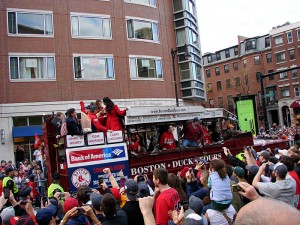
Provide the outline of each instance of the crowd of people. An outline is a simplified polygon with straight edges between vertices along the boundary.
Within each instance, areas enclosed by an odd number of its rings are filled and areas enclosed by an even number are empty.
[[[228,164],[221,159],[213,158],[209,164],[199,156],[193,167],[184,167],[177,175],[170,173],[164,168],[154,169],[152,180],[143,174],[139,174],[133,179],[126,179],[121,170],[119,176],[122,177],[118,183],[108,167],[102,171],[110,183],[111,187],[100,177],[98,189],[91,189],[85,185],[78,187],[77,191],[73,193],[65,191],[60,184],[60,174],[53,174],[53,182],[49,187],[46,195],[42,196],[40,209],[33,208],[34,190],[30,185],[15,193],[15,187],[9,187],[8,182],[13,176],[13,164],[3,165],[7,179],[2,181],[3,193],[0,199],[1,218],[4,225],[17,224],[53,225],[57,224],[68,225],[81,225],[85,224],[98,225],[175,225],[200,225],[204,224],[217,225],[238,224],[236,225],[284,224],[295,225],[300,224],[300,157],[299,146],[295,145],[286,150],[276,148],[272,149],[268,148],[258,152],[248,146],[239,155],[233,156],[228,148],[223,148]]]

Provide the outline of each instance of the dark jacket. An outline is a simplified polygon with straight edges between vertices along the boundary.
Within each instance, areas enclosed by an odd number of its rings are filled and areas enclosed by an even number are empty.
[[[81,130],[82,130],[81,126],[74,118],[70,117],[69,116],[66,120],[67,127],[68,133],[68,135],[81,135],[83,134]]]

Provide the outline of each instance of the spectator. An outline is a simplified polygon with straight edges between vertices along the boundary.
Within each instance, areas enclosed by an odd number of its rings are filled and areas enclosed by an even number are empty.
[[[60,186],[59,181],[60,183],[60,174],[56,173],[54,173],[52,179],[53,177],[53,183],[49,186],[48,191],[48,197],[53,197],[55,193],[55,192],[60,191],[58,192],[64,193],[64,189]]]
[[[268,197],[282,201],[292,206],[294,206],[294,197],[296,189],[296,184],[294,180],[290,177],[286,177],[288,171],[287,167],[283,164],[279,164],[275,165],[273,169],[273,173],[276,179],[276,183],[268,182],[259,182],[261,176],[265,170],[267,164],[263,164],[259,169],[259,170],[254,179],[252,183],[253,186],[258,189],[260,193]]]
[[[193,211],[193,210],[190,209],[184,212],[184,225],[203,225],[203,221],[202,217]]]
[[[153,182],[154,184],[158,189],[155,194],[155,196],[159,196],[156,198],[154,212],[155,210],[155,216],[156,224],[159,225],[166,225],[168,224],[168,220],[172,220],[172,218],[168,216],[168,211],[172,211],[175,210],[179,211],[179,202],[180,200],[178,192],[173,188],[170,188],[168,184],[168,174],[167,170],[162,168],[158,168],[153,171]]]
[[[178,193],[181,201],[187,201],[188,199],[188,198],[182,187],[180,179],[174,174],[170,173],[169,173],[168,178],[168,185],[172,188],[174,188]]]
[[[184,127],[182,131],[183,135],[182,144],[182,146],[188,146],[195,147],[199,145],[197,144],[200,144],[203,138],[204,133],[201,124],[201,120],[197,117],[195,117],[192,122],[187,123]]]
[[[104,212],[104,219],[102,223],[102,225],[126,225],[128,224],[127,220],[127,216],[123,209],[117,209],[117,202],[115,198],[112,194],[108,193],[104,195],[101,203],[103,214]]]
[[[44,208],[41,209],[37,212],[36,217],[36,221],[38,224],[39,225],[56,225],[55,219],[54,216],[55,215],[57,211],[57,207],[52,204],[51,204]]]
[[[233,168],[233,175],[236,179],[237,177],[238,182],[246,182],[246,180],[244,178],[244,172],[243,168],[242,168],[238,166],[237,166]]]
[[[19,194],[19,191],[13,179],[14,175],[14,169],[11,167],[7,167],[5,170],[6,177],[3,179],[3,183],[2,184],[3,188],[6,187],[8,187],[13,193],[16,198]]]
[[[152,209],[153,209],[154,202],[154,198],[149,196],[144,198],[139,199],[139,206],[143,215],[144,220],[145,224],[146,225],[155,225],[155,220]]]
[[[208,224],[207,223],[205,216],[202,216],[203,209],[204,205],[202,200],[194,196],[191,196],[189,199],[189,209],[193,210],[195,213],[202,217],[202,220],[205,221],[204,224]]]
[[[18,215],[25,216],[27,215],[26,210],[24,207],[29,201],[31,205],[32,203],[33,195],[32,188],[30,187],[26,188],[25,188],[21,190],[20,195],[21,203],[20,207],[21,206],[18,210]]]
[[[176,147],[174,136],[173,134],[174,128],[172,125],[169,125],[168,130],[161,135],[159,144],[162,149],[164,150],[171,149],[175,149]]]
[[[262,164],[263,163],[265,163],[269,161],[270,155],[267,151],[262,151],[257,153],[259,162]]]
[[[15,149],[15,153],[16,165],[18,166],[20,162],[24,162],[25,158],[24,157],[24,148],[23,148],[19,145],[17,145]]]
[[[12,217],[10,220],[10,224],[13,225],[36,225],[36,224],[33,219],[27,216],[22,216],[20,217]]]
[[[83,212],[79,211],[77,214],[68,219],[65,224],[68,225],[84,225],[88,224],[88,219],[83,215]],[[79,204],[78,200],[72,197],[69,197],[65,199],[64,205],[64,209],[65,213],[66,213],[71,210],[75,208],[78,210],[79,206]],[[63,220],[64,222],[64,219]]]
[[[232,194],[230,184],[230,180],[226,173],[225,168],[225,162],[219,159],[215,159],[211,161],[210,166],[210,170],[212,171],[208,179],[208,186],[211,190],[210,191],[210,196],[211,202],[213,209],[218,210],[223,210],[228,208],[231,204],[232,198]]]
[[[101,202],[103,198],[103,196],[97,193],[92,193],[90,194],[90,198],[92,205],[93,209],[95,212],[95,214],[97,218],[100,222],[103,222],[104,217],[101,206]]]
[[[144,225],[144,221],[139,205],[137,197],[138,191],[138,185],[136,181],[132,179],[129,179],[125,181],[125,187],[124,185],[125,190],[125,194],[127,198],[127,203],[126,201],[125,205],[121,208],[126,212],[128,220],[128,224],[133,225]]]
[[[4,208],[1,213],[0,215],[2,220],[2,225],[8,225],[12,224],[10,222],[10,218],[14,217],[15,215],[15,211],[13,207],[11,206]]]
[[[42,146],[38,146],[36,150],[34,151],[33,155],[35,158],[36,162],[41,162],[42,160],[42,153],[41,149],[42,151]]]
[[[28,182],[26,187],[28,188],[29,186],[32,190],[32,198],[35,200],[35,204],[38,208],[40,205],[40,194],[37,189],[36,185],[34,181],[35,177],[32,173],[29,177],[29,182]]]
[[[201,199],[203,199],[207,196],[208,192],[208,183],[209,171],[207,170],[203,170],[200,176],[200,182],[202,186],[201,187],[197,180],[192,180],[189,173],[186,175],[187,183],[187,191],[186,189],[187,195],[188,197],[193,196],[195,196]]]
[[[221,211],[216,210],[212,209],[208,209],[206,212],[205,216],[210,225],[222,225],[233,224],[234,219],[236,215],[236,212],[233,206],[231,204],[229,207]]]
[[[18,190],[20,191],[21,189],[21,184],[23,180],[22,179],[19,175],[19,174],[18,170],[16,170],[14,171],[14,175],[13,179],[15,183]]]
[[[0,170],[1,172],[5,169],[6,165],[6,161],[5,160],[1,160],[1,165]]]
[[[38,190],[39,194],[40,193],[43,197],[45,193],[45,180],[44,175],[41,170],[42,169],[37,169],[36,173],[37,173],[35,177],[35,182],[37,182]]]

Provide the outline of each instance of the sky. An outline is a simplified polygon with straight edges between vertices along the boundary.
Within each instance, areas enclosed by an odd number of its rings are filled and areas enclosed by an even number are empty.
[[[248,1],[244,0],[196,0],[198,20],[202,53],[213,52],[238,44],[237,38],[238,34],[247,37],[253,37],[268,34],[273,27],[289,22],[294,23],[300,21],[300,0],[252,0]]]

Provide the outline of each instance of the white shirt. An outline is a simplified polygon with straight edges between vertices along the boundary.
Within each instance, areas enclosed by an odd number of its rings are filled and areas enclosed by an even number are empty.
[[[35,155],[36,161],[42,161],[42,158],[40,150],[36,149],[33,154],[34,157]]]
[[[210,209],[209,208],[206,212],[208,216],[210,224],[211,225],[228,225],[228,223],[226,219],[221,212],[216,210]],[[232,205],[229,205],[231,206],[223,211],[227,214],[226,215],[231,219],[232,222],[234,216],[236,213],[236,211]]]

